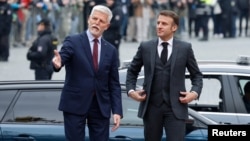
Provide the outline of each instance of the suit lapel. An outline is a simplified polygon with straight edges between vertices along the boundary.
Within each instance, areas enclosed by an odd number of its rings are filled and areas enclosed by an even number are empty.
[[[81,36],[83,51],[84,49],[85,54],[87,57],[89,64],[90,62],[90,67],[92,67],[94,71],[94,66],[92,57],[91,48],[88,37],[85,31]]]
[[[176,61],[177,56],[179,48],[179,42],[177,42],[174,38],[173,43],[173,45],[171,57],[171,73],[173,73],[174,68]]]
[[[99,67],[98,72],[102,67],[103,62],[105,59],[105,57],[107,53],[107,48],[108,44],[102,39],[101,40],[101,49],[100,58],[99,65],[98,69]]]
[[[154,72],[155,65],[155,61],[156,55],[158,55],[157,51],[158,43],[158,39],[157,39],[153,41],[151,45],[150,43],[151,56],[150,60],[151,64],[151,72]]]

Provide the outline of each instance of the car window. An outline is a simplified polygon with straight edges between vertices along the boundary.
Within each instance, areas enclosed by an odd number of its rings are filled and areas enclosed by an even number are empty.
[[[22,91],[19,96],[18,99],[9,110],[7,115],[5,116],[3,121],[6,122],[31,122],[39,124],[49,123],[53,122],[53,123],[57,122],[59,123],[63,122],[63,119],[62,112],[58,110],[59,101],[61,92],[60,90],[45,90],[43,91]],[[124,114],[121,125],[122,124],[129,125],[136,125],[134,126],[142,125],[142,120],[137,116],[138,110],[139,102],[133,100],[127,96],[126,91],[122,91],[123,105],[123,110]],[[111,118],[111,125],[113,121]]]
[[[63,122],[63,118],[62,113],[58,110],[58,106],[60,97],[60,91],[58,90],[45,90],[43,91],[22,91],[20,94],[18,99],[11,109],[8,111],[8,115],[4,118],[4,121],[13,122],[26,122],[43,123],[47,123],[56,122],[60,123]]]
[[[222,94],[221,96],[222,90],[222,84],[219,76],[217,75],[204,75],[203,82],[203,87],[202,92],[200,96],[199,100],[192,101],[189,105],[192,109],[199,111],[213,111],[217,112],[220,111],[220,107],[222,104]],[[186,89],[187,91],[191,90],[191,82],[189,77],[191,76],[187,75],[186,74],[185,86],[186,84]],[[139,76],[137,80],[137,85],[143,85],[144,78],[143,76]]]
[[[123,119],[121,120],[121,124],[130,125],[134,125],[136,126],[143,125],[142,120],[142,119],[137,117],[138,112],[139,102],[136,101],[127,96],[126,91],[123,91],[122,94],[122,98],[123,102],[122,100],[123,108]]]
[[[0,121],[1,121],[5,113],[5,112],[7,109],[9,105],[13,99],[16,93],[16,91],[11,90],[8,90],[4,91],[0,91]]]
[[[244,90],[244,88],[247,82],[250,81],[250,79],[239,79],[239,91],[242,97],[243,96],[245,95]]]
[[[120,82],[124,84],[126,81],[126,77],[127,69],[120,69],[119,72],[119,78]]]
[[[126,80],[127,70],[127,68],[123,69],[120,69],[119,72],[119,79],[122,84],[125,84]],[[140,86],[143,86],[144,78],[144,72],[145,71],[141,71],[138,76],[137,81],[137,83],[136,84]],[[141,69],[143,70],[143,68]]]
[[[239,91],[241,98],[239,101],[243,103],[245,107],[247,112],[250,113],[250,103],[249,99],[248,101],[246,97],[249,97],[249,94],[246,93],[244,89],[246,85],[246,87],[247,87],[246,84],[250,82],[250,79],[239,79]],[[249,87],[248,87],[247,91],[248,90],[250,89]],[[249,86],[249,84],[247,85]]]
[[[222,88],[221,82],[218,78],[217,76],[211,76],[207,77],[204,77],[203,80],[203,87],[199,100],[195,100],[193,101],[189,104],[191,108],[192,108],[199,111],[219,111],[219,104],[222,100],[220,96],[220,95]],[[189,91],[191,88],[191,82],[189,78],[190,77],[187,77],[185,82],[187,91]]]
[[[139,76],[137,80],[137,83],[136,84],[140,86],[143,86],[144,81],[144,77],[143,76]]]

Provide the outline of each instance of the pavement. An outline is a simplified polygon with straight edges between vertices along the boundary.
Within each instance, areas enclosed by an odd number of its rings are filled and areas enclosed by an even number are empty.
[[[197,60],[232,60],[236,60],[239,55],[245,55],[250,56],[250,37],[240,37],[228,39],[210,37],[208,41],[200,41],[196,38],[189,38],[185,35],[183,39],[185,41],[191,42]],[[34,71],[29,69],[30,62],[26,59],[26,54],[28,50],[28,47],[10,47],[10,56],[8,62],[0,62],[0,81],[15,80],[34,80]],[[139,43],[135,42],[128,42],[122,41],[120,48],[120,61],[128,60],[132,59],[136,52],[139,45]],[[55,80],[64,80],[65,74],[64,68],[60,72],[54,73],[52,79]]]

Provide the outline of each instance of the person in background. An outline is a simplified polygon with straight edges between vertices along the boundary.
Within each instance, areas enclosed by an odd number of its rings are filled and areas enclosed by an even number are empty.
[[[199,30],[197,26],[196,19],[196,4],[197,0],[187,0],[188,14],[187,13],[188,23],[188,34],[190,39],[193,35],[193,33],[195,38],[196,36],[196,39],[199,35]]]
[[[220,0],[218,1],[221,7],[222,21],[222,26],[223,38],[235,38],[236,36],[236,20],[238,16],[238,11],[237,0]]]
[[[144,127],[144,136],[146,141],[162,141],[163,129],[165,130],[167,141],[184,141],[186,130],[186,124],[185,122],[188,117],[188,103],[199,98],[203,86],[202,75],[197,64],[192,47],[191,43],[185,42],[178,39],[174,36],[179,24],[179,17],[175,12],[168,10],[164,10],[159,13],[157,20],[157,34],[158,38],[149,41],[141,42],[135,55],[132,60],[130,65],[127,70],[126,85],[128,96],[135,100],[140,102],[138,113],[138,116],[143,119]],[[144,72],[145,76],[143,86],[143,90],[135,90],[137,78],[140,72],[142,67],[144,67]],[[191,76],[192,86],[190,90],[186,90],[185,85],[185,75],[187,69]]]
[[[102,38],[103,32],[108,29],[113,15],[111,10],[107,7],[103,5],[95,5],[93,8],[88,19],[88,29],[82,33],[65,37],[60,53],[55,50],[55,55],[52,61],[56,72],[60,71],[64,65],[66,70],[65,83],[62,92],[59,106],[59,110],[63,112],[64,120],[65,136],[67,141],[84,141],[85,137],[85,126],[88,126],[90,141],[108,141],[109,139],[110,116],[113,114],[114,127],[110,131],[115,131],[119,127],[121,119],[123,115],[122,111],[121,88],[119,80],[118,67],[117,59],[118,61],[117,49],[111,44]]]
[[[116,47],[118,54],[118,58],[119,56],[119,49],[122,37],[120,30],[121,30],[122,25],[122,21],[123,15],[121,7],[119,4],[120,3],[115,2],[115,0],[106,0],[106,4],[110,9],[112,11],[113,17],[110,22],[110,26],[109,27],[103,34],[103,38]],[[120,59],[118,59],[118,66],[120,66]]]
[[[138,42],[139,42],[150,39],[149,38],[149,30],[150,20],[154,15],[152,7],[153,3],[153,0],[134,0],[133,5],[134,3],[134,14],[136,21],[136,38]]]
[[[53,54],[58,44],[57,40],[52,37],[51,24],[51,22],[47,19],[45,18],[38,22],[37,26],[37,30],[38,36],[34,42],[33,42],[31,47],[29,49],[27,54],[27,58],[30,62],[30,69],[34,70],[35,72],[35,80],[50,80],[52,79],[53,71],[53,67],[51,63],[51,59],[53,58],[54,54]]]
[[[127,33],[127,28],[129,16],[129,8],[131,4],[131,0],[116,0],[120,3],[123,15],[121,29],[121,35],[123,40],[124,38],[125,42],[127,38],[126,39]]]
[[[246,83],[244,87],[244,92],[243,101],[245,105],[247,112],[250,113],[250,81]]]
[[[212,11],[213,28],[213,36],[216,37],[223,37],[222,26],[222,14],[221,14],[222,12],[221,7],[219,1],[220,0],[213,0]]]
[[[211,1],[209,0],[197,0],[196,11],[196,23],[198,27],[197,28],[202,31],[203,35],[202,35],[203,37],[198,40],[200,41],[208,41],[209,37],[209,26],[208,28],[209,19],[212,13],[211,5]]]
[[[10,4],[6,2],[8,1],[6,0],[0,0],[0,61],[2,61],[7,62],[9,57],[9,51],[10,45],[9,41],[10,37],[9,36],[11,32],[12,18],[12,9]]]
[[[8,0],[8,2],[11,6],[12,10],[12,21],[10,37],[10,46],[15,47],[24,47],[21,44],[21,31],[22,23],[21,25],[22,17],[21,15],[20,17],[21,10],[24,5],[23,4],[18,1],[20,0]]]
[[[171,0],[173,1],[172,4],[173,2],[172,7],[173,5],[172,10],[175,11],[178,15],[180,20],[179,22],[180,26],[179,24],[178,29],[176,33],[175,32],[175,37],[179,38],[183,38],[183,33],[184,33],[186,29],[185,24],[185,18],[187,14],[187,1],[185,0]]]
[[[31,10],[30,12],[31,7],[30,9],[32,1],[33,0],[20,0],[21,5],[22,5],[21,9],[20,9],[23,15],[22,23],[21,28],[21,44],[24,46],[26,46],[28,41],[29,41],[29,34],[27,29],[32,27],[28,27],[28,21],[31,16]]]
[[[244,33],[246,38],[248,35],[248,26],[249,20],[250,4],[250,0],[237,0],[236,3],[237,6],[239,11],[239,29],[238,36],[241,37],[242,35],[242,30]],[[244,25],[246,26],[243,26],[243,20],[244,19],[245,21]]]
[[[131,4],[128,7],[128,23],[126,33],[126,41],[131,42],[137,42],[136,31],[136,19],[135,14],[136,0],[131,0]]]

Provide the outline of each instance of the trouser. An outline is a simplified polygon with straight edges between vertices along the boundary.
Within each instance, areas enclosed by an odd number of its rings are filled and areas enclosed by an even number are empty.
[[[35,80],[51,80],[52,78],[53,71],[52,73],[52,71],[47,69],[48,68],[39,68],[35,69]]]
[[[85,141],[85,130],[87,124],[89,131],[89,140],[92,141],[109,141],[109,129],[110,119],[102,115],[99,107],[98,104],[96,96],[94,96],[92,103],[89,110],[86,114],[82,115],[72,114],[67,112],[63,112],[64,118],[64,124],[66,140],[69,141]],[[86,121],[88,122],[86,125]]]
[[[234,38],[236,35],[236,15],[228,13],[226,13],[222,15],[222,20],[223,20],[222,24],[224,37],[226,38],[230,37],[228,38]]]
[[[219,34],[223,33],[222,30],[222,22],[221,18],[222,18],[221,14],[217,14],[213,15],[213,21],[214,25],[213,34]]]
[[[249,9],[244,9],[246,10],[240,10],[239,19],[239,36],[241,36],[242,32],[242,22],[244,18],[245,20],[245,29],[244,27],[245,31],[245,35],[247,36],[248,27],[249,13]]]
[[[30,34],[26,32],[29,31],[27,29],[32,27],[27,26],[28,22],[28,19],[30,16],[31,15],[29,9],[23,8],[22,7],[22,12],[24,15],[24,19],[22,23],[21,32],[21,38],[23,39],[21,39],[24,44],[27,40],[28,38],[28,34]]]
[[[198,35],[199,29],[197,29],[197,27],[196,18],[188,18],[188,33],[190,38],[192,36],[192,32],[196,33],[195,34],[195,37],[198,37],[199,33]]]
[[[202,30],[203,34],[203,38],[206,38],[207,40],[208,36],[208,31],[209,33],[208,27],[209,15],[198,15],[197,18],[199,26]]]
[[[131,40],[136,39],[136,18],[134,16],[130,16],[132,17],[129,17],[129,20],[127,30],[127,36],[126,37],[127,41],[133,41]]]
[[[149,105],[146,113],[144,119],[143,117],[144,127],[144,131],[145,141],[162,141],[163,132],[163,128],[164,128],[166,133],[167,141],[184,141],[185,136],[186,126],[185,120],[179,119],[176,118],[170,106],[169,106],[164,102],[159,106],[152,104]]]
[[[9,53],[9,36],[7,35],[0,35],[0,61],[8,61]]]

